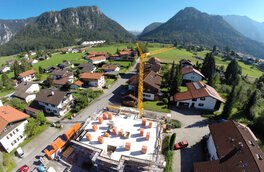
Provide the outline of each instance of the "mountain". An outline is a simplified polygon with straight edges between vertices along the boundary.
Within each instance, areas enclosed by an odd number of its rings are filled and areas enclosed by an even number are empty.
[[[264,23],[262,23],[255,21],[251,19],[246,16],[229,15],[227,16],[223,16],[224,20],[226,21],[234,28],[242,34],[247,37],[260,42],[264,43]]]
[[[29,19],[11,20],[4,20],[0,19],[0,45],[1,45],[8,42],[12,37],[24,27],[30,22],[34,21],[34,18],[29,18]]]
[[[65,47],[66,46],[75,45],[84,41],[91,40],[104,40],[112,42],[121,42],[134,40],[134,36],[127,31],[120,25],[116,22],[112,20],[102,13],[98,7],[94,6],[85,6],[83,7],[73,8],[69,8],[58,11],[45,12],[38,17],[36,19],[34,22],[30,23],[26,26],[13,37],[12,37],[10,41],[0,47],[0,55],[6,55],[18,53],[18,52],[28,50],[49,49]]]
[[[187,7],[179,12],[165,23],[161,25],[157,28],[147,33],[140,36],[139,39],[145,41],[171,42],[175,42],[189,44],[203,45],[207,47],[211,47],[214,45],[223,48],[227,46],[236,50],[246,53],[251,54],[257,57],[264,57],[264,45],[260,43],[247,38],[237,31],[224,20],[221,16],[211,15],[206,14],[201,12],[196,9],[191,7]]]
[[[142,31],[135,30],[133,31],[128,31],[135,36],[139,35],[139,33],[140,35]]]
[[[141,34],[142,35],[143,35],[155,29],[161,25],[163,24],[160,22],[155,22],[153,23],[149,24],[151,25],[146,26]]]

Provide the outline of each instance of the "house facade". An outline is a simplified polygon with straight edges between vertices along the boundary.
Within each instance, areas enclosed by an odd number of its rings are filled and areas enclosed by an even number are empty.
[[[38,83],[28,82],[24,82],[20,83],[16,88],[16,91],[15,92],[12,96],[12,97],[16,97],[26,102],[27,103],[31,102],[32,101],[36,98],[36,92],[37,94],[40,90],[40,87]]]
[[[161,80],[161,76],[153,71],[149,71],[145,72],[143,81],[144,87],[143,94],[143,98],[146,100],[157,100],[159,99]],[[128,81],[128,90],[134,90],[135,94],[133,95],[137,95],[137,91],[139,79],[139,76],[137,75],[133,75]]]
[[[1,146],[5,151],[9,153],[17,147],[25,140],[26,136],[24,133],[26,124],[28,123],[27,121],[28,115],[10,106],[0,106],[0,142]]]
[[[185,68],[184,66],[181,70],[183,76],[183,80],[189,82],[195,82],[200,81],[204,78],[205,78],[203,74],[199,71],[193,68],[194,67],[187,66]]]
[[[80,77],[81,81],[83,82],[83,86],[87,86],[92,87],[102,88],[105,84],[105,78],[103,74],[104,73],[82,73]]]
[[[263,172],[264,166],[263,159],[264,155],[257,143],[257,139],[251,130],[245,125],[239,123],[232,120],[230,120],[223,122],[209,125],[210,135],[207,141],[208,156],[208,161],[194,163],[194,172],[209,172],[214,171],[218,172],[227,171],[236,171]]]
[[[10,67],[8,66],[4,66],[0,69],[0,73],[5,73],[9,71],[10,71]]]
[[[30,82],[36,79],[35,76],[35,72],[36,74],[35,70],[29,70],[24,72],[19,74],[18,79],[22,82]]]
[[[219,95],[215,89],[210,86],[205,84],[201,82],[192,82],[186,84],[188,90],[184,92],[178,93],[171,97],[171,101],[175,102],[175,103],[177,107],[181,107],[194,108],[207,110],[214,111],[219,109],[222,102],[223,103],[224,102],[223,98]]]
[[[106,56],[97,56],[95,57],[91,57],[86,59],[93,64],[98,64],[102,63],[106,61]]]
[[[42,108],[43,111],[49,114],[52,114],[58,116],[63,116],[68,112],[70,111],[74,100],[73,96],[69,92],[53,90],[49,89],[43,89],[45,90],[41,90],[36,99],[35,99]]]

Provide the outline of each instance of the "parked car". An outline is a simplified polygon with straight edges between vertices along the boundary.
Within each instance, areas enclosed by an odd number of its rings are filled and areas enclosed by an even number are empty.
[[[175,144],[174,149],[176,150],[186,148],[188,146],[188,142],[185,140],[183,141],[182,141],[178,143]]]
[[[17,155],[21,158],[25,157],[24,156],[24,152],[21,147],[18,147],[16,151]]]
[[[19,168],[18,172],[26,172],[30,169],[29,168],[27,165],[23,165],[23,166]]]

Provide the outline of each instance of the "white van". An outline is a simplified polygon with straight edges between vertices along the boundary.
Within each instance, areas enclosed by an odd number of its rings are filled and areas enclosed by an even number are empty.
[[[18,147],[16,151],[18,156],[21,158],[24,157],[24,152],[21,147]]]

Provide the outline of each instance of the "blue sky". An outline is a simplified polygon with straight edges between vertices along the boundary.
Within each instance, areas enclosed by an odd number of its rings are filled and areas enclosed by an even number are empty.
[[[37,16],[44,12],[54,10],[60,10],[64,8],[73,7],[95,5],[99,7],[107,16],[119,23],[128,30],[142,30],[147,25],[153,22],[165,22],[180,10],[186,7],[194,7],[202,11],[210,14],[229,15],[245,15],[259,22],[264,22],[264,0],[129,0],[131,1],[125,0],[0,0],[0,19],[17,19]]]

